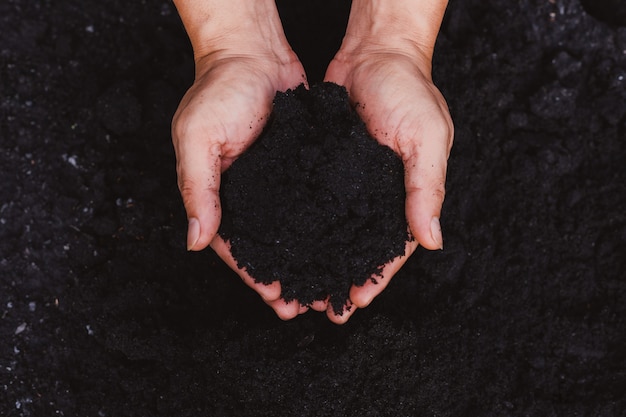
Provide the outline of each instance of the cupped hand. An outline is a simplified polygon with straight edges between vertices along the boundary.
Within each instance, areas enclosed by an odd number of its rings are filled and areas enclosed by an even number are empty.
[[[341,323],[347,321],[357,308],[364,308],[386,287],[390,280],[420,244],[427,249],[443,249],[443,242],[439,219],[444,198],[447,161],[453,141],[453,125],[445,99],[432,82],[430,60],[420,55],[391,48],[383,49],[360,47],[348,52],[340,51],[328,67],[325,80],[345,86],[353,103],[373,137],[382,144],[388,146],[401,157],[405,167],[406,213],[409,228],[414,240],[406,243],[405,254],[385,265],[380,276],[360,287],[355,286],[351,288],[349,300],[342,315],[335,315],[331,308],[326,311],[332,322]]]
[[[252,53],[232,52],[224,50],[215,51],[196,59],[196,80],[184,96],[173,119],[172,136],[177,159],[178,184],[188,218],[188,231],[187,244],[188,250],[199,251],[210,245],[227,264],[240,275],[244,282],[258,292],[266,303],[271,306],[282,319],[289,319],[307,310],[297,302],[287,303],[280,298],[281,292],[280,284],[276,281],[270,285],[259,284],[244,270],[238,267],[230,252],[229,246],[217,233],[221,218],[219,191],[221,173],[240,155],[248,148],[261,132],[271,111],[273,99],[277,91],[284,91],[306,82],[304,69],[293,52],[289,51],[279,59],[275,53],[258,48]]]

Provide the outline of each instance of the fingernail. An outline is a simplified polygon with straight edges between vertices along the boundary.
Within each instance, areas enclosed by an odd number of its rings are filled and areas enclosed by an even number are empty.
[[[187,246],[187,250],[190,251],[196,244],[200,237],[200,224],[197,218],[189,218],[188,225]]]
[[[438,217],[433,217],[431,221],[431,236],[432,238],[436,243],[439,249],[443,250],[443,240],[440,222]]]

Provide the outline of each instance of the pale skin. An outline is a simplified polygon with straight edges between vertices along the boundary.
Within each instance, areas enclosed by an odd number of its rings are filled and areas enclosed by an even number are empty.
[[[453,126],[446,102],[432,81],[431,68],[433,48],[448,1],[438,0],[353,0],[344,42],[327,69],[325,80],[345,86],[357,110],[375,139],[393,149],[402,159],[405,167],[406,215],[410,230],[415,240],[407,243],[405,253],[384,266],[381,277],[360,287],[353,286],[342,315],[336,315],[325,299],[306,307],[295,301],[287,303],[280,298],[281,290],[278,282],[268,285],[259,284],[244,270],[238,268],[227,243],[217,233],[221,217],[219,195],[220,175],[259,135],[267,120],[275,93],[306,83],[305,70],[286,40],[274,0],[174,0],[193,47],[196,70],[195,82],[183,98],[173,119],[172,136],[177,159],[178,183],[189,221],[187,243],[188,250],[199,251],[209,246],[285,321],[309,310],[324,311],[332,322],[344,324],[357,309],[366,307],[384,288],[419,245],[432,250],[444,248],[439,218],[444,197],[447,161],[453,141]]]

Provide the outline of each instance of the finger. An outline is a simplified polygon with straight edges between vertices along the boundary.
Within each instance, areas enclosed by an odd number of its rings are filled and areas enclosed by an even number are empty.
[[[273,308],[278,317],[282,320],[290,320],[298,316],[301,310],[300,308],[301,306],[297,300],[293,300],[287,303],[284,299],[280,298],[279,299],[266,303]]]
[[[327,316],[332,323],[338,324],[342,324],[346,323],[349,319],[355,312],[357,308],[349,299],[344,306],[341,314],[336,314],[333,307],[329,303],[327,310]]]
[[[357,286],[353,285],[350,291],[350,298],[355,306],[359,308],[364,308],[368,306],[376,296],[377,296],[386,288],[390,281],[408,259],[418,246],[418,242],[414,240],[412,241],[407,241],[405,247],[405,254],[397,257],[385,265],[381,271],[381,276],[375,276],[376,283],[369,279],[363,286]]]
[[[257,283],[252,276],[248,273],[246,269],[239,268],[236,261],[232,255],[230,249],[230,245],[226,242],[217,234],[211,243],[211,247],[226,264],[241,277],[244,283],[257,292],[263,299],[266,303],[271,305],[271,303],[279,299],[281,295],[281,287],[278,281],[273,282],[269,284]]]
[[[207,247],[217,232],[221,218],[221,208],[219,194],[221,159],[219,144],[208,148],[206,143],[207,139],[202,131],[195,131],[188,126],[180,127],[184,122],[179,122],[173,130],[172,135],[177,158],[177,166],[178,184],[188,219],[187,250],[199,251]]]
[[[443,239],[439,220],[445,195],[445,182],[448,157],[452,140],[452,131],[451,124],[442,129],[442,124],[433,122],[426,122],[420,133],[420,138],[410,145],[410,149],[402,153],[405,170],[406,203],[405,207],[407,220],[411,231],[418,243],[428,249],[443,249]]]
[[[311,304],[310,308],[314,310],[315,311],[322,312],[327,310],[328,306],[328,298],[324,300],[316,300]]]

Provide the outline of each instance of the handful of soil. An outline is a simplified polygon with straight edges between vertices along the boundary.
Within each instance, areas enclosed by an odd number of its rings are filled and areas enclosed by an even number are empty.
[[[346,89],[330,82],[306,88],[302,86],[276,95],[272,115],[265,130],[250,148],[223,173],[220,193],[223,211],[219,234],[230,243],[233,257],[256,281],[266,284],[279,280],[285,301],[297,300],[304,305],[328,298],[336,314],[341,314],[352,284],[360,286],[380,275],[383,264],[404,253],[406,241],[410,239],[405,216],[405,193],[402,161],[391,149],[380,144],[369,135],[363,122],[350,105]]]

